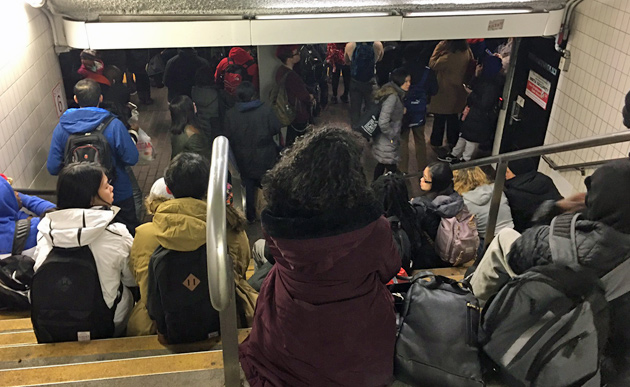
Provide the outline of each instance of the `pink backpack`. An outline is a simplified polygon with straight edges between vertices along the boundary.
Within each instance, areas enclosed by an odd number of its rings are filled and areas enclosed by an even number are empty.
[[[469,212],[465,205],[462,210],[454,217],[448,218],[442,218],[437,233],[434,246],[436,252],[440,258],[454,266],[458,266],[475,259],[480,242],[476,222],[474,215]]]

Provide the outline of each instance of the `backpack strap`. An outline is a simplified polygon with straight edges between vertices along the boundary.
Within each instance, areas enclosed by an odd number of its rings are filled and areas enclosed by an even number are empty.
[[[107,127],[116,117],[112,114],[109,115],[111,116],[109,116],[98,125],[95,129],[95,131],[100,132],[102,133]]]
[[[254,64],[255,64],[255,61],[252,59],[246,62],[242,65],[245,69],[247,69]]]
[[[16,221],[13,241],[12,248],[12,255],[20,255],[23,251],[25,247],[27,239],[30,233],[31,217],[24,219],[20,219]]]
[[[551,221],[549,236],[549,241],[552,259],[552,262],[572,268],[580,267],[577,255],[577,251],[575,225],[581,214],[574,214],[570,213],[557,216]]]

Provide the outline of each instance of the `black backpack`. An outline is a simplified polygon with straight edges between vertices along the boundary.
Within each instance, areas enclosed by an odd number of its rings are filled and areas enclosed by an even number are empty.
[[[169,344],[185,343],[205,340],[219,332],[220,328],[219,319],[219,314],[212,306],[209,293],[207,270],[206,244],[194,251],[184,252],[170,250],[160,246],[155,250],[150,259],[148,284],[147,309],[151,318],[156,321],[158,332],[165,336]]]
[[[382,103],[378,102],[380,103],[373,104],[364,111],[361,115],[357,125],[351,128],[361,134],[365,138],[369,140],[375,137],[381,133],[380,127],[378,123],[382,106]]]
[[[0,310],[27,310],[31,307],[28,298],[28,292],[31,286],[33,275],[34,260],[28,256],[22,255],[30,230],[31,221],[28,217],[27,219],[21,219],[16,222],[11,255],[4,259],[0,259]]]
[[[392,232],[393,239],[398,249],[399,254],[402,262],[402,266],[407,272],[411,272],[412,251],[411,253],[412,246],[408,235],[404,229],[402,228],[400,220],[397,216],[391,216],[386,219],[389,221]]]
[[[373,46],[373,42],[368,42],[366,43],[357,43],[351,58],[351,75],[352,79],[362,82],[368,82],[375,76],[375,56]]]
[[[319,51],[311,44],[301,46],[300,53],[301,61],[299,65],[300,74],[306,85],[311,85],[318,84],[326,77],[326,64]]]
[[[39,343],[45,343],[69,341],[82,341],[114,337],[114,325],[113,320],[116,307],[122,297],[123,285],[119,287],[118,295],[111,310],[104,301],[97,269],[93,254],[89,246],[70,248],[53,247],[46,259],[34,274],[31,291],[31,317],[35,334]]]
[[[64,164],[67,165],[74,162],[93,162],[102,166],[106,169],[108,177],[114,178],[114,167],[110,147],[103,133],[109,124],[114,120],[115,116],[111,115],[104,120],[92,131],[84,133],[74,133],[69,136],[66,145],[64,155]]]
[[[400,316],[401,321],[395,348],[394,371],[396,379],[413,386],[484,387],[479,355],[478,334],[480,308],[467,283],[454,280],[427,272],[420,272],[413,276],[408,284],[396,284],[395,292],[404,292],[404,287],[409,287],[404,298],[404,302]]]
[[[222,73],[223,80],[222,84],[225,92],[232,96],[236,96],[236,90],[239,85],[244,81],[252,82],[253,78],[248,72],[248,68],[254,64],[255,64],[255,60],[250,60],[245,63],[241,65],[234,62],[232,58],[228,58],[228,65],[223,74]]]

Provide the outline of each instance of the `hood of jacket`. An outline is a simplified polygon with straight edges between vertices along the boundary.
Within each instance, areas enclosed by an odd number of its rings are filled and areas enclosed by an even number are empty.
[[[236,103],[236,107],[239,112],[244,112],[257,109],[259,107],[263,105],[263,102],[259,100],[252,100],[254,101],[244,102],[240,102]]]
[[[242,48],[238,47],[235,47],[230,50],[228,57],[231,59],[238,65],[242,65],[251,60],[253,60],[253,57],[246,51]]]
[[[442,218],[450,218],[455,216],[462,210],[464,206],[464,202],[462,197],[458,192],[454,192],[449,195],[439,195],[432,200],[428,205],[428,209],[436,213]]]
[[[381,100],[392,94],[397,94],[402,101],[404,97],[406,92],[399,87],[399,86],[394,83],[390,81],[379,89],[374,93],[374,98],[377,100]]]
[[[94,129],[104,120],[112,114],[106,110],[96,107],[86,107],[84,108],[72,108],[67,110],[61,117],[59,123],[64,130],[70,133],[83,133]]]
[[[97,239],[105,230],[112,221],[119,209],[116,207],[110,208],[98,207],[94,207],[89,209],[66,209],[48,213],[39,223],[38,230],[51,246],[65,248],[70,248],[89,245]]]
[[[206,202],[192,198],[180,198],[168,200],[159,205],[153,219],[153,224],[156,229],[156,235],[160,245],[168,249],[179,251],[194,251],[206,243],[206,210],[207,206]]]
[[[531,171],[523,174],[518,175],[511,179],[505,181],[505,187],[508,189],[513,189],[536,196],[546,194],[549,192],[549,184],[550,178],[536,171]]]
[[[478,187],[473,190],[466,192],[462,195],[466,200],[478,206],[484,206],[488,204],[491,200],[494,186],[491,184],[487,184]]]
[[[383,210],[376,202],[372,205],[366,205],[353,208],[343,208],[314,216],[278,217],[265,208],[262,214],[262,220],[263,230],[266,235],[270,250],[275,256],[279,256],[297,272],[321,273],[330,270],[338,260],[350,254],[372,234],[377,220],[382,216]]]
[[[17,213],[19,210],[18,204],[13,188],[4,178],[0,178],[0,218],[3,222],[5,219],[10,222],[15,222],[17,219]]]

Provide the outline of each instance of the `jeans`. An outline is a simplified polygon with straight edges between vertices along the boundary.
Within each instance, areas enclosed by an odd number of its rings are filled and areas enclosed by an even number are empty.
[[[460,122],[457,114],[450,114],[446,115],[442,114],[435,114],[434,117],[433,127],[430,141],[432,146],[438,147],[442,146],[445,127],[446,131],[447,142],[450,147],[454,147],[458,140],[460,127]]]
[[[246,217],[248,221],[252,222],[256,220],[256,214],[257,216],[256,207],[256,193],[259,187],[261,189],[261,181],[258,179],[244,178],[243,176],[242,181],[245,188],[246,202]]]
[[[350,115],[352,127],[355,127],[359,122],[365,105],[365,110],[369,110],[374,103],[372,95],[375,84],[373,80],[369,82],[360,82],[353,79],[352,78],[350,88]]]
[[[344,91],[342,96],[347,97],[349,92],[350,88],[351,75],[350,66],[346,65],[337,65],[332,73],[332,94],[335,98],[338,93],[338,89],[340,77],[341,76],[343,77]]]

